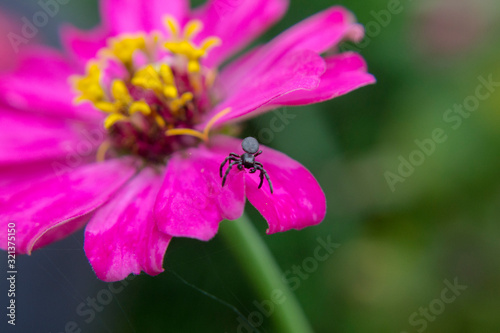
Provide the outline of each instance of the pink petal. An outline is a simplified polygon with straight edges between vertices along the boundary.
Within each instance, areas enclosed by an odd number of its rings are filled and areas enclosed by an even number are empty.
[[[51,230],[72,222],[77,218],[94,210],[106,202],[114,192],[118,190],[122,185],[136,173],[137,165],[136,161],[131,158],[123,158],[93,164],[80,167],[60,175],[45,179],[12,195],[8,199],[0,201],[0,210],[2,214],[1,228],[6,229],[6,224],[10,221],[16,221],[16,250],[20,253],[30,253],[38,240],[46,233]],[[6,243],[6,233],[0,233],[0,246],[5,249]]]
[[[322,102],[342,95],[363,86],[375,83],[375,79],[372,74],[367,73],[367,67],[365,61],[359,54],[349,52],[329,57],[325,59],[327,67],[326,71],[321,77],[321,81],[318,87],[310,91],[299,90],[278,98],[272,102],[274,107],[282,106],[299,105]]]
[[[233,67],[229,67],[221,72],[220,81],[227,89],[229,94],[242,87],[267,71],[274,66],[275,62],[290,53],[299,50],[310,50],[319,54],[331,49],[344,39],[350,39],[356,41],[361,40],[364,34],[363,27],[355,23],[355,18],[350,12],[341,7],[333,7],[312,16],[293,26],[262,47],[258,52],[254,52],[253,56],[242,64],[243,68],[238,70]]]
[[[151,275],[157,275],[163,271],[162,265],[165,252],[171,237],[158,231],[153,215],[153,206],[163,178],[163,174],[152,168],[145,168],[127,184],[106,204],[97,211],[91,219],[85,230],[85,252],[98,278],[108,282],[122,280],[131,273],[138,274],[143,271]]]
[[[69,25],[65,25],[61,30],[61,39],[66,51],[70,54],[84,66],[88,60],[96,57],[98,51],[102,48],[106,46],[107,42],[106,42],[111,33],[108,27],[100,26],[88,31],[84,31]]]
[[[36,114],[8,109],[0,106],[0,165],[24,162],[47,160],[59,158],[78,159],[94,158],[96,151],[104,138],[103,131],[89,124]]]
[[[254,116],[263,111],[261,107],[269,103],[273,100],[279,97],[297,90],[310,90],[316,88],[320,81],[320,77],[325,71],[326,66],[324,60],[318,55],[312,51],[304,50],[288,54],[265,73],[263,73],[253,81],[249,82],[241,89],[235,92],[215,108],[207,117],[207,121],[222,110],[228,107],[231,107],[231,112],[217,121],[218,125],[238,118]],[[205,123],[199,127],[204,128]]]
[[[230,96],[236,90],[235,87],[240,88],[239,82],[252,73],[251,70],[253,65],[255,66],[254,60],[256,55],[258,55],[264,46],[257,46],[240,56],[223,68],[220,74],[216,78],[216,82],[214,86],[218,98],[221,99],[225,96]]]
[[[155,208],[155,215],[160,231],[173,236],[194,238],[202,240],[210,240],[217,232],[219,223],[224,219],[235,219],[242,215],[245,201],[244,196],[243,174],[238,174],[229,178],[228,183],[223,189],[221,185],[221,179],[219,175],[219,167],[229,152],[223,151],[212,151],[202,146],[191,149],[184,154],[178,153],[169,160],[165,179],[158,196]]]
[[[0,165],[0,202],[7,200],[17,193],[28,188],[45,179],[52,178],[54,175],[54,169],[52,163],[56,161],[52,160],[50,161],[45,161],[34,163],[19,163],[7,165]],[[65,161],[57,161],[62,164]]]
[[[204,30],[200,33],[199,40],[211,36],[218,36],[223,41],[222,45],[212,50],[209,54],[204,63],[210,67],[218,65],[230,56],[245,46],[265,31],[283,16],[288,6],[288,0],[253,0],[249,1],[241,0],[212,0],[194,13],[194,17],[200,19],[204,24]]]
[[[295,50],[301,50],[306,49],[321,53],[325,52],[335,46],[344,39],[352,39],[357,42],[361,40],[365,32],[360,24],[355,23],[355,19],[351,12],[342,7],[335,6],[323,11],[312,16],[288,29],[274,39],[266,46],[269,52],[262,56],[268,58],[267,62],[271,63],[280,57]]]
[[[265,177],[262,189],[257,189],[260,182],[259,172],[252,174],[235,169],[229,174],[235,176],[243,173],[245,177],[245,192],[248,199],[259,211],[267,221],[269,225],[268,234],[285,231],[292,229],[299,229],[318,224],[324,219],[326,212],[326,201],[325,196],[320,186],[312,174],[301,164],[282,153],[261,145],[262,155],[257,156],[257,161],[261,162],[271,179],[274,189],[274,194],[270,193],[269,186]],[[241,140],[220,136],[215,139],[213,144],[221,151],[230,152],[241,153]],[[231,184],[232,179],[228,179],[228,185]]]
[[[172,16],[182,23],[189,11],[189,1],[185,0],[150,0],[146,1],[128,0],[101,0],[101,14],[106,26],[110,28],[112,35],[123,33],[132,33],[144,31],[148,32],[152,30],[164,30],[164,23],[163,18],[167,15]]]
[[[0,102],[13,108],[31,112],[49,114],[59,117],[97,120],[102,118],[100,113],[86,105],[75,106],[73,102],[75,95],[69,82],[69,77],[75,73],[76,68],[57,51],[44,47],[37,46],[25,49],[20,56],[18,67],[15,71],[0,76]]]
[[[31,251],[33,251],[46,246],[64,238],[83,228],[88,221],[91,214],[87,214],[70,220],[65,221],[48,230],[37,239]]]

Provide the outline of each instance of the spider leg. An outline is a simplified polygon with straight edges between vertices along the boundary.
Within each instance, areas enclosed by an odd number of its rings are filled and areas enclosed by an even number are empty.
[[[262,163],[258,162],[254,162],[254,163],[256,166],[255,168],[261,171],[260,176],[260,183],[258,188],[260,189],[262,187],[263,183],[263,172],[262,174],[263,167]]]
[[[259,171],[260,169],[260,178],[261,180],[258,189],[259,189],[262,187],[263,183],[264,176],[265,176],[269,184],[271,194],[273,194],[273,188],[272,183],[269,176],[261,164],[259,162],[255,162],[260,164],[256,167]]]
[[[228,167],[224,175],[222,182],[222,188],[225,184],[226,178],[228,175],[233,165],[241,163],[240,161],[233,161],[235,162],[231,162]]]
[[[258,155],[262,154],[262,150],[258,151],[254,156],[255,157],[260,156]]]
[[[254,167],[250,169],[249,172],[250,173],[254,173],[258,170]]]
[[[229,156],[236,157],[236,158],[240,158],[241,156],[235,153],[230,153]]]
[[[259,170],[261,171],[259,177],[260,175],[260,183],[258,187],[259,190],[261,187],[262,187],[264,178],[263,175],[262,169]]]
[[[228,162],[226,161],[235,161],[237,160],[236,157],[232,156],[228,156],[221,165],[220,168],[220,177],[222,177],[223,170],[223,166]],[[231,154],[233,154],[232,152]]]

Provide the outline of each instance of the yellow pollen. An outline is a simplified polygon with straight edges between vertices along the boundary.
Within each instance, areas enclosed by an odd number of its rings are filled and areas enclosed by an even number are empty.
[[[188,62],[188,71],[192,73],[196,73],[200,71],[201,67],[198,61],[194,60],[192,60]]]
[[[188,135],[196,137],[206,142],[208,141],[209,137],[209,133],[211,129],[216,122],[218,120],[227,114],[232,110],[229,106],[228,108],[224,109],[218,113],[212,118],[210,120],[207,124],[202,132],[192,129],[183,128],[181,129],[170,129],[165,132],[167,136]]]
[[[171,110],[175,113],[177,113],[178,110],[183,107],[194,98],[193,94],[190,92],[185,92],[187,93],[183,93],[181,97],[174,100],[169,104]]]
[[[116,123],[122,121],[127,121],[128,119],[129,118],[119,113],[113,113],[107,117],[106,118],[104,121],[104,126],[108,131],[112,125],[113,126]]]
[[[201,21],[197,20],[191,20],[186,26],[183,34],[184,38],[188,40],[193,38],[194,37],[203,29],[203,25]]]
[[[198,138],[204,141],[208,141],[208,137],[204,136],[203,133],[196,130],[184,128],[178,128],[176,129],[172,129],[168,130],[165,132],[167,136],[186,135],[193,136]]]
[[[200,58],[204,57],[208,53],[209,49],[221,44],[221,40],[217,37],[208,37],[201,42],[201,46],[196,46],[191,40],[204,28],[200,20],[192,20],[187,23],[182,34],[182,38],[180,38],[180,30],[178,22],[172,17],[168,16],[165,20],[168,30],[170,30],[172,39],[164,43],[164,47],[174,54],[184,56],[187,60],[187,69],[189,73],[198,73],[201,69]]]
[[[173,99],[178,97],[178,93],[173,74],[171,68],[165,64],[160,65],[159,73],[151,64],[137,71],[134,76],[132,80],[132,84],[141,88],[154,91],[159,97],[163,96],[169,99]]]
[[[117,38],[111,39],[109,46],[102,51],[102,55],[115,57],[127,66],[131,66],[134,53],[138,50],[146,51],[146,41],[144,35],[138,35],[122,38]]]
[[[137,101],[132,103],[129,109],[129,114],[131,115],[135,113],[139,112],[146,116],[150,115],[152,112],[150,105],[143,101]]]
[[[131,103],[132,102],[132,98],[124,82],[120,80],[116,80],[112,82],[112,87],[111,91],[113,96],[117,103],[121,104],[122,105],[127,105]]]
[[[163,93],[166,98],[172,99],[177,97],[178,96],[178,92],[176,87],[174,86],[167,86],[163,89]]]
[[[164,83],[170,85],[174,84],[174,77],[171,69],[168,65],[164,64],[163,63],[160,67],[160,75]]]
[[[162,87],[162,83],[159,76],[157,72],[151,64],[147,66],[138,70],[135,74],[132,80],[132,84],[141,88],[146,89],[152,90],[156,92],[160,91]]]
[[[173,17],[169,15],[164,18],[166,25],[170,31],[173,38],[178,38],[180,29],[176,19]]]
[[[208,37],[202,42],[202,46],[201,49],[205,52],[206,52],[210,49],[221,44],[221,42],[220,38],[216,37]]]
[[[101,86],[100,79],[101,71],[97,63],[93,62],[89,62],[86,71],[87,72],[85,76],[74,76],[69,79],[72,81],[75,88],[81,94],[76,98],[75,102],[79,102],[83,101],[88,100],[95,103],[104,99],[105,95],[104,91]]]
[[[155,118],[156,123],[162,128],[165,128],[166,127],[166,123],[164,119],[159,115],[156,115]]]
[[[105,102],[97,102],[93,105],[95,105],[95,107],[102,111],[106,113],[112,113],[116,112],[116,108],[114,104],[115,103]]]

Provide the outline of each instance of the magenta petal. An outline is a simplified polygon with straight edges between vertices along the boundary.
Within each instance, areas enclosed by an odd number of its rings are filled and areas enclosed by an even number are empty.
[[[219,173],[219,166],[227,156],[228,151],[212,151],[204,147],[190,149],[186,154],[178,153],[169,160],[165,179],[158,196],[155,208],[155,214],[160,231],[173,236],[194,238],[202,240],[210,240],[217,232],[219,223],[224,219],[237,219],[243,212],[245,200],[244,196],[243,173],[238,173],[228,179],[228,185],[222,188]]]
[[[5,165],[0,165],[0,202],[7,200],[18,192],[28,188],[45,179],[52,178],[54,175],[54,170],[52,164],[55,160],[48,160],[50,161],[45,161],[33,163],[20,163]],[[62,164],[63,161],[57,161]]]
[[[43,113],[65,118],[92,119],[102,119],[100,113],[85,105],[75,106],[73,102],[75,95],[68,80],[71,75],[75,74],[75,67],[57,51],[48,48],[37,46],[22,52],[17,69],[12,72],[0,75],[0,102],[13,108],[36,113]]]
[[[164,25],[163,18],[167,15],[172,16],[182,23],[189,11],[189,0],[150,0],[146,1],[128,0],[101,0],[101,16],[113,35],[123,33],[148,32],[152,30],[164,31]]]
[[[36,241],[33,245],[32,251],[36,250],[50,244],[62,239],[83,228],[88,221],[91,214],[87,214],[70,220],[65,221],[50,229],[42,235]]]
[[[133,158],[122,158],[84,166],[78,168],[61,175],[45,179],[12,195],[8,199],[0,201],[0,210],[2,214],[1,228],[6,229],[8,221],[16,221],[16,250],[21,253],[30,253],[36,242],[46,233],[96,209],[107,201],[113,193],[117,190],[136,173],[137,163]],[[6,245],[6,233],[0,233],[0,246],[5,249]]]
[[[324,219],[326,212],[326,198],[320,186],[312,174],[301,164],[282,153],[261,145],[262,154],[258,156],[257,160],[262,163],[272,182],[274,190],[274,194],[270,193],[269,186],[265,178],[262,188],[258,189],[260,181],[259,172],[252,174],[234,169],[229,175],[237,175],[243,173],[245,177],[245,193],[251,204],[255,206],[267,221],[269,225],[268,234],[285,231],[292,229],[299,229],[318,224]],[[214,141],[214,146],[218,146],[222,151],[239,153],[241,149],[241,141],[230,137],[218,136]]]
[[[275,62],[290,53],[300,50],[310,50],[320,54],[334,47],[343,40],[350,39],[356,41],[360,41],[364,34],[363,27],[355,22],[355,18],[350,12],[343,8],[336,6],[328,9],[308,18],[285,31],[265,45],[259,48],[258,52],[253,52],[253,55],[241,63],[242,68],[236,70],[233,65],[222,71],[220,76],[222,84],[228,89],[228,93],[241,88],[273,67]]]
[[[95,57],[100,49],[106,46],[106,39],[110,36],[110,32],[108,28],[100,26],[89,31],[84,31],[69,25],[65,25],[61,31],[61,40],[67,52],[73,55],[75,59],[81,62],[82,66],[86,64],[87,61]]]
[[[248,44],[281,18],[284,14],[288,6],[288,0],[257,0],[245,1],[223,0],[211,0],[204,6],[195,12],[194,16],[199,19],[204,23],[204,29],[200,34],[199,38],[200,40],[209,36],[218,36],[223,41],[222,45],[212,50],[204,62],[208,67],[217,66],[231,55]]]
[[[301,105],[320,102],[334,98],[366,85],[375,83],[375,77],[367,72],[367,67],[365,61],[359,54],[349,52],[329,57],[325,59],[327,66],[326,72],[321,77],[321,81],[318,87],[310,91],[299,90],[283,96],[273,101],[273,106],[280,106]]]
[[[363,37],[364,33],[363,27],[356,23],[353,14],[344,8],[336,6],[323,11],[316,14],[293,26],[275,38],[267,45],[268,51],[265,57],[271,62],[289,52],[306,49],[319,53],[323,53],[335,46],[344,39],[352,39],[357,42]]]
[[[326,65],[323,59],[317,54],[311,51],[305,50],[288,54],[265,73],[256,78],[236,92],[235,92],[220,104],[208,115],[207,121],[216,114],[227,107],[231,107],[231,112],[217,121],[219,124],[243,117],[247,118],[258,114],[264,111],[262,107],[279,97],[297,90],[310,90],[316,88],[319,84],[321,75],[325,72]],[[203,128],[204,124],[199,127]]]
[[[152,168],[145,168],[127,184],[106,204],[95,213],[88,224],[85,231],[85,252],[98,278],[109,282],[123,279],[132,273],[137,274],[143,271],[151,275],[157,275],[163,271],[162,265],[165,252],[171,237],[160,232],[153,217],[153,209],[155,200],[163,179],[163,175]]]
[[[274,189],[274,194],[270,193],[266,179],[262,188],[258,190],[259,179],[256,174],[252,175],[248,174],[246,178],[246,195],[248,199],[259,211],[267,221],[269,225],[268,234],[285,231],[292,229],[299,229],[318,224],[324,219],[326,212],[326,201],[325,196],[320,186],[314,177],[306,168],[296,161],[281,153],[262,146],[263,154],[258,158],[270,176]]]
[[[87,124],[63,119],[14,110],[10,110],[0,106],[0,165],[25,162],[45,160],[68,157],[74,157],[81,159],[91,156],[93,157],[104,137],[104,133],[100,130]]]

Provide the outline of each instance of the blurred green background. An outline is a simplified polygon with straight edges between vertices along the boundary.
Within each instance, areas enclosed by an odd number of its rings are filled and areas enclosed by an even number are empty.
[[[317,238],[328,238],[341,246],[300,279],[295,292],[316,332],[500,332],[500,244],[499,240],[500,200],[500,87],[492,87],[488,97],[481,100],[474,97],[482,78],[500,82],[500,2],[492,0],[401,0],[398,13],[383,16],[393,1],[381,0],[343,1],[291,0],[290,8],[284,19],[258,41],[263,43],[295,23],[334,4],[348,7],[367,28],[367,38],[359,46],[344,44],[339,49],[359,51],[379,82],[336,99],[314,106],[287,108],[287,113],[296,115],[285,128],[265,143],[299,161],[312,171],[325,191],[328,205],[327,217],[321,225],[303,230],[265,236],[266,222],[248,203],[248,212],[284,272],[305,263],[319,244]],[[255,291],[221,235],[207,243],[186,239],[174,239],[164,259],[167,272],[155,277],[142,275],[134,279],[89,323],[74,311],[86,297],[94,297],[108,285],[96,279],[81,250],[82,237],[80,233],[69,240],[55,244],[21,260],[26,270],[37,279],[34,285],[20,284],[19,289],[25,301],[18,320],[29,325],[23,332],[63,332],[67,321],[75,321],[84,332],[246,332],[232,310],[180,281],[171,271],[203,290],[231,304],[246,316],[259,309],[255,304],[267,299]],[[67,4],[60,15],[43,32],[43,40],[56,45],[56,31],[62,22],[69,22],[88,29],[98,23],[97,2],[93,0]],[[243,133],[258,137],[260,129],[268,127],[275,114],[269,113],[247,123]],[[36,2],[13,5],[9,0],[0,4],[18,15],[25,15],[36,8]],[[443,291],[455,281],[466,287],[452,302],[443,302]],[[401,158],[418,164],[403,177],[399,173]],[[271,317],[264,317],[260,332],[275,332]],[[441,129],[446,141],[429,144],[435,129]],[[465,104],[472,112],[452,113],[455,106]],[[416,141],[427,143],[428,154],[421,153]],[[422,311],[430,307],[427,318]],[[51,290],[49,297],[42,290]]]

